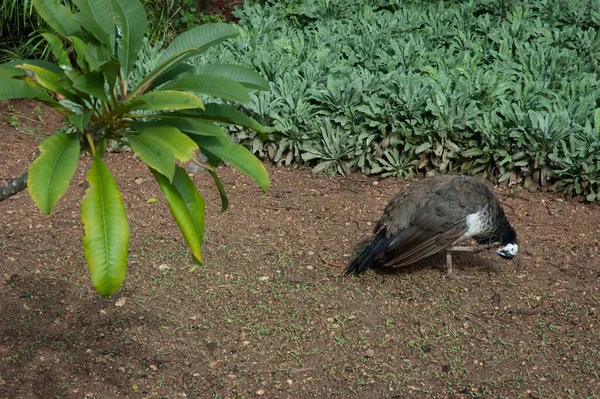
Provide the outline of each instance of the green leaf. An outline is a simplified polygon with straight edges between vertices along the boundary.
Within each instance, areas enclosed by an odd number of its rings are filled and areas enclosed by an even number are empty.
[[[259,185],[264,192],[267,191],[269,184],[268,174],[262,163],[248,150],[241,145],[233,143],[227,138],[211,136],[193,136],[194,141],[200,146],[202,152],[209,156],[209,153],[222,159],[225,160],[251,178]]]
[[[415,154],[418,154],[432,147],[432,144],[428,142],[424,142],[415,149]]]
[[[91,15],[85,14],[80,12],[73,15],[73,20],[80,24],[88,33],[88,37],[92,36],[97,39],[98,43],[103,43],[107,48],[111,49],[110,37],[107,35],[93,18]]]
[[[208,169],[208,170],[212,177],[219,192],[221,200],[221,212],[225,212],[228,208],[228,198],[225,190],[223,185],[218,176],[214,170],[215,169]]]
[[[85,74],[89,71],[89,67],[85,56],[87,52],[87,43],[75,36],[71,36],[67,38],[71,41],[75,50],[76,58],[76,62],[78,66],[80,71]]]
[[[76,36],[83,39],[83,34],[78,23],[72,20],[72,14],[69,8],[61,3],[59,0],[33,0],[33,4],[40,17],[54,30],[60,35],[64,37],[72,36]]]
[[[59,65],[63,65],[72,66],[67,52],[64,48],[63,42],[56,35],[52,33],[45,32],[41,34],[48,43],[49,46],[52,53],[56,58]]]
[[[54,134],[45,139],[39,147],[40,154],[29,167],[27,184],[29,194],[38,207],[44,214],[49,215],[57,201],[64,195],[75,172],[78,164],[80,147],[78,134]]]
[[[204,212],[205,204],[203,199],[197,190],[192,181],[183,168],[176,166],[175,174],[172,183],[162,174],[152,169],[151,170],[164,195],[171,212],[183,235],[193,255],[198,262],[202,263],[202,243],[204,235]]]
[[[200,108],[204,109],[204,104],[197,95],[190,93],[179,91],[167,90],[152,92],[131,98],[130,101],[135,100],[140,100],[144,102],[133,108],[133,110],[176,110]]]
[[[199,54],[212,46],[219,44],[228,39],[238,36],[238,30],[231,25],[223,23],[210,23],[201,25],[183,33],[174,39],[162,54],[158,62],[160,64],[166,61],[170,58],[184,52],[194,50],[188,54],[191,56]]]
[[[112,50],[115,39],[115,28],[113,20],[113,12],[111,2],[104,1],[84,0],[72,0],[80,12],[73,16],[73,20],[78,22],[94,35],[93,36]]]
[[[243,102],[248,102],[250,98],[248,91],[243,85],[231,79],[219,76],[211,75],[187,75],[175,81],[168,83],[161,88],[165,90],[181,90],[204,94],[230,101]]]
[[[147,17],[146,12],[141,2],[129,0],[112,0],[112,5],[116,21],[118,52],[117,57],[121,65],[121,72],[123,80],[126,80],[136,61],[138,53],[142,45],[142,41],[147,27]]]
[[[100,157],[96,156],[86,178],[88,185],[81,203],[81,214],[84,230],[83,245],[88,268],[92,282],[99,294],[103,296],[109,296],[117,291],[125,279],[129,240],[129,228],[123,202],[116,182],[110,171]]]
[[[242,66],[237,65],[219,64],[210,64],[193,67],[182,74],[185,75],[208,75],[219,76],[231,79],[239,83],[248,89],[265,91],[269,91],[269,83],[260,75],[254,71]]]
[[[106,63],[102,64],[101,68],[105,76],[109,86],[109,92],[112,92],[116,84],[120,69],[120,66],[118,62],[114,60],[108,60]]]
[[[165,146],[161,140],[156,140],[152,134],[142,134],[138,136],[128,136],[128,141],[132,149],[143,162],[151,168],[159,172],[168,178],[171,183],[175,172],[175,157],[170,148]]]
[[[37,99],[44,102],[58,104],[42,90],[32,86],[22,80],[12,79],[2,79],[2,83],[0,85],[0,100],[23,98]]]
[[[79,132],[83,133],[88,125],[92,115],[93,115],[94,111],[95,110],[90,110],[83,114],[72,114],[68,116],[68,118],[69,122],[75,126],[79,131]]]
[[[97,141],[95,144],[96,155],[100,157],[103,157],[108,147],[109,141],[109,139],[105,137]]]
[[[594,128],[596,132],[596,134],[600,135],[600,108],[598,109],[596,109],[594,115]]]
[[[61,80],[60,76],[51,71],[44,68],[28,64],[22,64],[18,66],[26,71],[27,75],[34,81],[47,90],[57,93],[62,95],[71,101],[77,103],[79,102],[79,98],[74,94],[64,88],[65,84]]]
[[[84,57],[89,67],[89,71],[92,72],[100,71],[103,66],[107,63],[115,60],[110,60],[107,53],[106,49],[102,45],[98,45],[89,43],[86,47]]]
[[[105,91],[105,86],[104,73],[97,71],[85,73],[78,76],[73,83],[73,87],[78,90],[95,98],[104,101],[108,101],[109,99],[107,94]]]
[[[184,118],[163,118],[163,120],[147,122],[136,122],[132,124],[135,130],[141,130],[153,127],[163,127],[167,126],[176,128],[183,132],[190,134],[211,136],[228,137],[222,128],[209,121],[196,119]]]
[[[196,118],[233,124],[243,126],[264,134],[264,127],[259,123],[250,117],[228,104],[223,104],[207,103],[205,106],[205,110],[199,110],[175,112],[167,114],[159,114],[164,118]]]
[[[26,74],[24,70],[4,64],[0,66],[0,78],[10,78],[15,77],[27,75]]]
[[[485,152],[478,148],[472,148],[461,152],[461,155],[465,157],[472,158],[470,157],[475,157],[485,154],[483,153]]]
[[[193,49],[192,50],[188,50],[172,57],[160,64],[148,74],[144,78],[132,92],[130,96],[136,96],[144,93],[160,84],[164,83],[171,79],[177,74],[171,75],[173,71],[184,69],[181,63],[192,55],[196,53]]]
[[[176,128],[171,126],[156,126],[140,129],[141,135],[147,138],[147,139],[156,141],[158,145],[164,146],[170,150],[177,159],[182,162],[188,162],[191,158],[195,158],[198,150],[198,147],[196,143],[186,135]]]

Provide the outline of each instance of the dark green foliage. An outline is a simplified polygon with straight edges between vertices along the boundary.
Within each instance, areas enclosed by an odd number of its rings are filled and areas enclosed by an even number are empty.
[[[463,1],[343,0],[274,0],[245,6],[237,12],[242,33],[239,39],[228,44],[226,50],[207,52],[206,58],[253,67],[271,81],[272,91],[254,96],[249,107],[254,118],[272,127],[271,142],[260,143],[253,134],[233,130],[239,140],[280,163],[307,162],[321,170],[344,173],[352,166],[368,173],[403,176],[432,171],[479,174],[516,184],[539,185],[570,194],[581,194],[590,200],[600,198],[599,150],[600,119],[593,116],[600,105],[600,1],[563,1],[481,0]]]
[[[45,47],[42,43],[43,39],[37,30],[43,25],[43,21],[33,12],[33,0],[0,0],[0,63],[4,62],[11,59],[23,59],[36,56],[38,57],[44,53]]]
[[[217,15],[207,15],[202,12],[209,2],[208,0],[144,0],[144,5],[152,22],[148,27],[148,37],[153,42],[158,41],[169,42],[180,33],[202,23],[213,22],[218,22],[222,19]]]

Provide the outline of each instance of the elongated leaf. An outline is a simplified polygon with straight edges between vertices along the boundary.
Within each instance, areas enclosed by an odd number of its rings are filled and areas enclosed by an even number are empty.
[[[75,36],[71,36],[67,39],[69,39],[73,45],[76,55],[76,62],[80,70],[84,74],[89,72],[89,67],[85,56],[87,52],[87,43],[81,39]]]
[[[154,140],[160,145],[164,146],[169,149],[174,154],[175,158],[184,163],[189,161],[192,157],[196,157],[198,149],[197,144],[191,139],[176,128],[169,126],[156,126],[154,127],[145,128],[140,132],[149,140]]]
[[[152,169],[151,170],[164,195],[171,212],[183,235],[193,255],[198,262],[202,263],[202,243],[204,235],[204,211],[205,205],[204,201],[191,180],[183,168],[176,166],[175,174],[172,183],[164,176],[160,173]]]
[[[269,84],[261,75],[250,69],[239,65],[217,64],[208,64],[194,67],[185,73],[186,75],[190,74],[199,75],[215,75],[225,77],[233,80],[241,84],[246,88],[256,90],[269,91]]]
[[[9,66],[5,64],[4,64],[0,66],[0,78],[10,78],[20,76],[22,76],[26,74],[22,69]]]
[[[49,45],[51,51],[58,61],[59,65],[66,65],[71,66],[70,60],[67,52],[64,48],[63,42],[55,35],[52,33],[46,32],[41,34]]]
[[[267,191],[269,184],[268,174],[262,163],[248,150],[241,145],[233,143],[229,139],[212,136],[193,136],[194,141],[200,146],[201,151],[207,155],[210,153],[228,162],[235,167],[254,180],[263,191]]]
[[[137,59],[138,53],[142,45],[142,40],[146,31],[147,25],[147,19],[146,12],[141,2],[129,0],[112,0],[112,5],[116,19],[118,51],[117,57],[120,62],[122,76],[124,80],[128,77]]]
[[[46,102],[53,102],[57,104],[53,99],[46,94],[46,92],[40,89],[33,87],[22,80],[12,79],[3,79],[2,84],[0,84],[0,100],[23,98],[37,99]]]
[[[244,102],[248,102],[250,98],[248,91],[243,85],[231,79],[225,77],[212,75],[188,75],[170,83],[165,84],[162,89],[167,90],[181,90],[204,94],[230,101]]]
[[[159,172],[166,177],[172,182],[175,171],[175,156],[169,147],[165,146],[161,140],[157,140],[150,134],[142,134],[138,136],[129,136],[128,141],[131,147],[138,157],[147,165],[151,168]]]
[[[264,127],[259,123],[250,117],[228,104],[223,104],[207,103],[205,106],[205,110],[193,110],[174,112],[167,114],[159,114],[164,118],[195,118],[223,122],[243,126],[264,134]]]
[[[221,23],[211,23],[199,26],[183,33],[174,39],[162,54],[158,62],[159,64],[165,62],[170,58],[188,50],[194,50],[190,56],[199,54],[212,46],[221,43],[230,38],[236,37],[239,33],[232,25]]]
[[[73,15],[73,20],[80,24],[88,32],[88,36],[90,35],[97,39],[101,43],[105,45],[109,48],[114,48],[111,45],[110,38],[102,29],[97,22],[91,15],[85,14],[80,12]]]
[[[75,94],[70,92],[63,86],[65,86],[60,76],[49,70],[36,66],[28,64],[23,64],[18,66],[26,71],[29,77],[45,89],[62,95],[66,98],[73,102],[78,103],[80,100]]]
[[[54,63],[48,61],[37,59],[30,59],[26,60],[15,60],[2,64],[2,68],[9,67],[16,68],[20,65],[27,64],[34,65],[38,67],[46,69],[56,74],[60,74],[62,70],[61,67]]]
[[[83,133],[88,125],[92,116],[94,112],[93,110],[89,110],[83,114],[73,114],[68,116],[68,118],[69,122],[73,124],[79,131],[79,132]]]
[[[80,149],[79,139],[77,134],[54,134],[45,139],[43,143],[39,146],[40,154],[30,166],[28,174],[28,191],[31,197],[38,207],[44,214],[49,215],[57,201],[64,195],[76,170],[78,162]]]
[[[81,216],[84,227],[83,245],[88,268],[92,282],[99,294],[103,296],[111,295],[118,290],[125,278],[129,239],[129,228],[125,210],[117,184],[109,169],[103,162],[100,157],[96,156],[88,173],[87,178],[88,185],[81,203]]]
[[[69,8],[64,5],[58,0],[33,0],[34,6],[37,12],[48,25],[60,35],[64,37],[72,36],[76,36],[83,39],[83,35],[81,30],[79,24],[72,20],[72,14]]]
[[[148,74],[144,78],[132,92],[129,97],[137,96],[146,92],[155,87],[159,84],[154,82],[160,82],[160,84],[172,79],[172,71],[180,69],[183,61],[197,53],[194,49],[190,49],[181,53],[177,54],[166,60],[161,64],[160,64]]]
[[[101,68],[105,76],[109,86],[108,92],[112,92],[116,84],[120,69],[120,66],[118,62],[114,60],[109,60],[103,64],[102,64]]]
[[[132,100],[144,101],[131,110],[176,110],[200,108],[204,110],[204,105],[201,99],[195,94],[185,92],[172,90],[162,90],[160,91],[147,93],[137,97],[132,98]]]
[[[78,76],[73,83],[73,87],[78,90],[84,93],[96,98],[104,101],[108,101],[108,96],[105,90],[105,86],[104,73],[97,71],[95,72],[91,72]]]
[[[194,67],[186,63],[177,63],[174,65],[169,65],[165,63],[161,64],[169,67],[164,70],[159,70],[158,67],[153,70],[150,75],[154,74],[155,79],[153,78],[149,87],[150,91],[151,90],[165,83],[170,81],[179,76],[183,76],[187,74],[187,72],[191,71]],[[186,53],[183,53],[179,56],[185,56]]]
[[[81,0],[72,0],[81,13],[74,14],[73,19],[78,22],[94,35],[94,37],[112,49],[115,38],[115,30],[113,20],[113,16],[112,3],[107,1]]]
[[[221,200],[221,212],[225,212],[228,208],[228,198],[225,190],[223,185],[218,176],[214,170],[215,169],[208,169],[208,170],[212,177],[219,192]]]
[[[89,70],[92,72],[100,71],[100,68],[110,61],[112,61],[108,58],[108,54],[106,50],[102,45],[89,43],[86,47],[84,57],[89,67]],[[117,61],[111,60],[115,62]]]
[[[146,122],[134,122],[132,125],[135,130],[142,130],[154,127],[174,127],[185,133],[197,135],[228,137],[222,128],[209,121],[199,119],[183,118],[163,118],[163,120]]]

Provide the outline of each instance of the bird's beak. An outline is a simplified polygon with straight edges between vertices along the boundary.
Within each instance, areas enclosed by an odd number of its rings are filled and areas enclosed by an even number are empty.
[[[516,244],[509,244],[504,247],[497,250],[496,254],[505,259],[513,259],[517,256],[518,252],[518,245]]]
[[[515,258],[515,255],[511,254],[506,251],[502,249],[500,250],[495,251],[496,254],[505,259],[511,259]]]

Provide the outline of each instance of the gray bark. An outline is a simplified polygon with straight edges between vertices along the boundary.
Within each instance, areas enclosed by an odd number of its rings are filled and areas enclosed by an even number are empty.
[[[7,184],[0,186],[0,202],[20,192],[27,188],[27,178],[29,172],[25,171],[18,176],[7,183]]]

